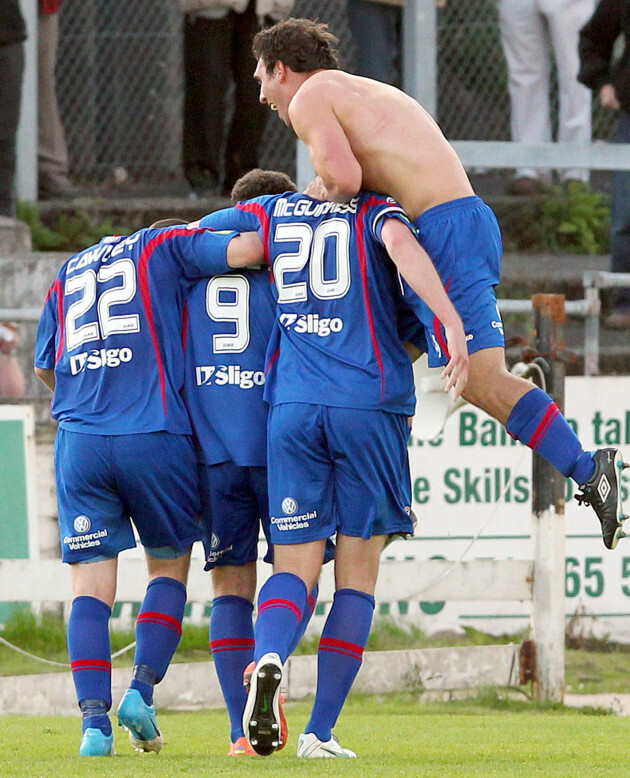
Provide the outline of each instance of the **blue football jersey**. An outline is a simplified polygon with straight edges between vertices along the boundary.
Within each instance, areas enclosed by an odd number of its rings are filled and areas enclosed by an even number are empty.
[[[36,346],[35,367],[55,370],[55,390],[51,412],[62,427],[73,431],[100,434],[125,434],[163,430],[179,434],[190,434],[191,428],[182,395],[184,381],[183,322],[186,293],[193,280],[227,271],[227,245],[236,233],[221,234],[202,229],[171,228],[144,229],[128,237],[106,237],[98,244],[70,258],[62,267],[51,287],[39,323]]]
[[[267,354],[267,376],[264,398],[272,405],[293,402],[383,410],[411,415],[415,406],[413,378],[410,360],[398,336],[397,327],[399,292],[397,273],[383,246],[380,234],[385,218],[399,218],[413,229],[400,206],[387,196],[365,193],[344,204],[317,201],[298,192],[256,198],[201,221],[201,225],[218,228],[230,224],[242,231],[256,229],[263,240],[274,281],[274,296],[277,302],[276,322]]]
[[[186,344],[186,371],[185,394],[198,444],[200,458],[206,464],[211,465],[232,460],[237,466],[266,466],[266,445],[268,406],[263,397],[265,378],[265,356],[275,317],[275,301],[272,294],[269,268],[258,270],[246,270],[218,276],[196,283],[188,298],[188,322]]]

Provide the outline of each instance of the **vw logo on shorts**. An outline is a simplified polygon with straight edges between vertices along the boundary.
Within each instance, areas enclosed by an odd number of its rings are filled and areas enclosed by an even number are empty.
[[[211,542],[211,549],[215,549],[219,546],[220,542],[220,538],[214,533],[212,533]]]
[[[286,497],[282,502],[282,509],[285,515],[292,515],[296,513],[298,508],[297,502],[294,498]]]
[[[75,518],[73,526],[75,531],[80,534],[83,534],[89,531],[91,527],[91,522],[88,517],[84,515],[81,515]]]

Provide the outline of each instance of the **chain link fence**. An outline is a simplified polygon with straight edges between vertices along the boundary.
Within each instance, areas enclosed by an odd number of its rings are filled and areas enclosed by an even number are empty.
[[[59,100],[70,153],[72,173],[78,182],[105,193],[124,184],[140,192],[159,194],[184,186],[181,163],[183,85],[182,64],[182,16],[175,0],[64,0],[61,17],[61,31],[57,71]],[[510,140],[506,66],[499,36],[496,0],[451,0],[437,12],[438,120],[448,138],[455,140]],[[348,26],[344,0],[297,0],[293,15],[325,20],[340,40],[339,48],[343,67],[353,70],[354,50]],[[276,117],[269,115],[259,160],[262,167],[280,169],[295,177],[295,140],[292,134]],[[614,120],[611,113],[594,108],[594,139],[609,138]],[[558,112],[555,91],[551,96],[554,115]]]

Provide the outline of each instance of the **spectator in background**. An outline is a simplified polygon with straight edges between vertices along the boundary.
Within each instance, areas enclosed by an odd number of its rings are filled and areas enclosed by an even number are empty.
[[[403,29],[405,0],[346,0],[348,20],[355,48],[355,74],[378,80],[402,89],[403,55]],[[446,7],[447,0],[435,0],[436,9]]]
[[[19,0],[1,0],[0,5],[0,216],[15,217],[15,199],[16,139],[19,120],[23,71],[24,67],[24,51],[23,42],[27,37],[25,23],[20,11]]]
[[[18,326],[16,322],[0,322],[0,398],[15,398],[25,396],[25,378],[18,360],[17,351],[19,343]]]
[[[61,0],[39,0],[38,29],[38,165],[39,199],[66,198],[76,197],[77,191],[69,178],[68,155],[63,125],[60,118],[56,90],[56,78],[55,74],[59,33],[59,12]]]
[[[630,52],[628,48],[628,41],[630,34],[630,0],[600,0],[593,15],[580,32],[579,43],[580,67],[578,79],[598,96],[602,107],[619,112],[614,142],[630,144]],[[613,172],[611,223],[611,272],[630,273],[630,171]],[[614,329],[630,329],[630,289],[619,289],[615,297],[615,309],[604,322],[605,326]],[[615,44],[621,35],[625,40],[624,49],[617,61],[613,63]]]
[[[402,84],[402,32],[404,0],[347,0],[348,21],[356,50],[355,74],[387,83],[400,88]]]
[[[500,32],[508,70],[511,107],[511,134],[514,141],[531,144],[550,142],[552,138],[552,127],[550,111],[550,77],[553,53],[558,79],[559,111],[557,141],[563,143],[589,143],[591,139],[591,99],[587,90],[576,80],[579,67],[578,46],[579,31],[593,11],[595,0],[499,0]],[[515,177],[507,189],[510,194],[533,195],[545,190],[546,182],[538,168],[524,167],[517,169]],[[588,170],[570,169],[562,172],[562,180],[588,183]]]
[[[293,0],[179,0],[184,13],[184,74],[185,82],[183,148],[183,163],[185,177],[194,191],[202,195],[220,192],[228,197],[236,180],[251,169],[258,167],[258,151],[267,118],[265,108],[258,101],[258,88],[251,74],[251,46],[253,38],[266,20],[277,20],[291,11]],[[227,110],[227,94],[232,81],[234,86],[233,110]],[[226,115],[230,117],[226,126]]]

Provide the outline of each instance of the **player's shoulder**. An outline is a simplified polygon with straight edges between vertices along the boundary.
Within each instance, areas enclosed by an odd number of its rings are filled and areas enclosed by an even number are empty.
[[[395,199],[389,195],[367,190],[359,192],[359,196],[364,203],[376,206],[381,206],[385,205],[392,206],[401,207]]]
[[[297,91],[295,97],[312,99],[314,97],[320,98],[324,95],[327,99],[330,94],[330,90],[346,90],[356,77],[340,69],[322,69],[314,72],[307,78]]]
[[[121,243],[128,240],[129,236],[120,235],[104,236],[99,242],[76,253],[64,262],[58,274],[60,278],[84,269],[93,268],[103,262],[103,260],[110,256],[115,248]]]

